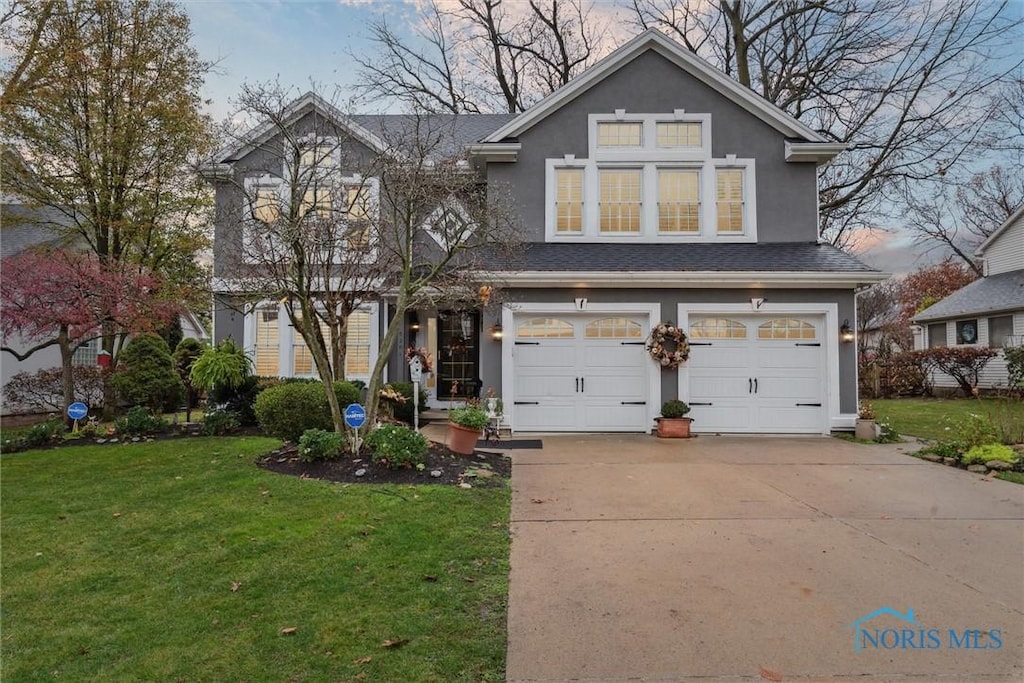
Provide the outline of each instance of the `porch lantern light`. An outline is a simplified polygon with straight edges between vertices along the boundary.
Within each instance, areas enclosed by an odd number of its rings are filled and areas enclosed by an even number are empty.
[[[413,332],[418,332],[420,329],[420,323],[416,312],[412,312],[410,316],[409,323],[409,329]]]
[[[849,324],[849,320],[845,319],[840,329],[840,341],[843,343],[850,343],[854,341],[855,335],[853,330]]]
[[[490,332],[491,336],[494,341],[502,341],[504,333],[502,324],[496,321],[494,325],[490,328]]]

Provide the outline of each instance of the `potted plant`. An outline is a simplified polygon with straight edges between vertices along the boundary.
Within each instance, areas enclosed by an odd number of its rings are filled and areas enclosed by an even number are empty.
[[[661,409],[661,416],[656,418],[657,426],[657,436],[661,438],[689,438],[691,434],[691,427],[692,419],[684,416],[690,412],[690,405],[680,400],[671,400],[664,403]]]
[[[871,403],[867,401],[862,401],[859,406],[858,415],[855,427],[855,437],[859,439],[868,440],[874,440],[879,436],[879,431],[876,422],[876,415],[873,407]]]
[[[448,446],[453,452],[465,455],[471,455],[474,451],[477,442],[481,435],[482,431],[489,421],[489,416],[478,406],[470,405],[465,407],[450,410],[447,435]]]

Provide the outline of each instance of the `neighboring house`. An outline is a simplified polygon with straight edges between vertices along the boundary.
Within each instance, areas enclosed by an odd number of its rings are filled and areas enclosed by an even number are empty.
[[[454,120],[455,136],[483,181],[510,191],[526,247],[514,266],[495,260],[505,285],[501,314],[419,310],[410,318],[387,367],[390,380],[408,377],[402,353],[412,336],[433,354],[436,368],[429,387],[434,405],[448,405],[453,383],[494,389],[503,400],[507,419],[516,431],[649,431],[663,401],[678,397],[692,404],[695,432],[819,433],[852,428],[857,412],[856,346],[840,340],[840,327],[855,326],[854,291],[887,277],[818,239],[817,168],[842,151],[844,145],[829,141],[655,30],[638,36],[521,115],[463,115]],[[230,337],[243,343],[262,374],[313,375],[307,351],[275,301],[245,311],[231,291],[232,257],[240,248],[238,186],[261,168],[258,147],[269,133],[257,128],[252,139],[215,158],[218,217],[215,240],[215,341]],[[366,379],[389,314],[386,301],[366,304],[350,331],[348,376]],[[663,371],[643,348],[653,325],[672,320],[688,333],[691,356],[677,371]],[[373,153],[373,132],[398,124],[400,116],[351,116],[340,122]],[[306,95],[292,109],[295,122],[312,112],[337,116],[313,95]]]
[[[59,247],[71,244],[66,233],[55,227],[66,222],[55,211],[45,208],[30,207],[18,201],[16,197],[4,196],[0,209],[0,255],[4,258],[15,255],[32,247],[48,246]],[[36,352],[21,362],[8,352],[0,352],[0,413],[5,415],[25,410],[22,406],[8,404],[2,393],[2,388],[16,375],[23,372],[35,372],[43,369],[61,367],[60,350],[55,345]],[[76,366],[97,365],[100,346],[100,339],[91,339],[75,351],[73,361]],[[205,341],[209,339],[209,334],[191,311],[185,311],[181,317],[183,336]],[[9,341],[9,346],[22,352],[36,343],[26,343],[16,338]]]
[[[999,355],[990,361],[979,377],[979,388],[1005,387],[1009,379],[1002,349],[1024,344],[1024,206],[1022,206],[979,247],[976,255],[983,261],[983,277],[965,286],[921,312],[914,319],[921,329],[915,336],[915,348],[961,345],[987,347],[999,350]],[[934,386],[954,388],[958,386],[955,380],[943,373],[933,375]]]

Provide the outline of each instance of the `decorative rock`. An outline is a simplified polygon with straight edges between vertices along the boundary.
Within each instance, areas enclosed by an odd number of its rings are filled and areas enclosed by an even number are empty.
[[[984,474],[987,472],[988,468],[984,465],[978,464],[967,466],[967,470],[970,472]]]
[[[134,443],[136,443],[141,441],[141,438],[137,436],[135,437],[134,437],[130,440]]]
[[[465,472],[465,476],[469,476],[472,471],[472,476],[480,478],[489,478],[494,476],[494,472],[489,470],[481,469],[476,469]]]
[[[472,485],[466,482],[459,483],[459,487],[463,489],[471,489]]]
[[[928,461],[936,463],[943,461],[943,457],[935,454],[926,454],[921,456],[921,458]]]
[[[356,477],[364,477],[367,471],[365,468],[359,468],[361,469],[357,469],[354,473]]]
[[[434,470],[430,471],[430,476],[434,478],[439,478],[442,476],[443,472],[440,470]]]
[[[118,443],[119,439],[117,438],[113,438],[109,440],[109,443]]]
[[[997,460],[993,460],[986,463],[985,464],[986,467],[991,470],[1004,471],[1012,470],[1013,466],[1012,464],[1004,461]]]
[[[99,439],[95,439],[97,440],[95,442],[98,444],[104,444],[108,441],[105,439],[101,439],[103,438]]]
[[[942,460],[943,464],[951,466],[956,465],[956,459],[951,457],[943,457]]]

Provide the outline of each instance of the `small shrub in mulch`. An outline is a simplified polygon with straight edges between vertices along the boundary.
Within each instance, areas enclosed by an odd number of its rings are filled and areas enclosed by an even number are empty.
[[[480,451],[471,456],[455,454],[442,444],[431,441],[421,466],[393,469],[383,460],[375,461],[369,448],[362,448],[357,456],[347,452],[337,460],[302,461],[296,445],[287,443],[281,448],[257,459],[257,466],[281,474],[346,483],[393,484],[434,484],[479,487],[503,486],[511,473],[511,460],[502,454]]]

